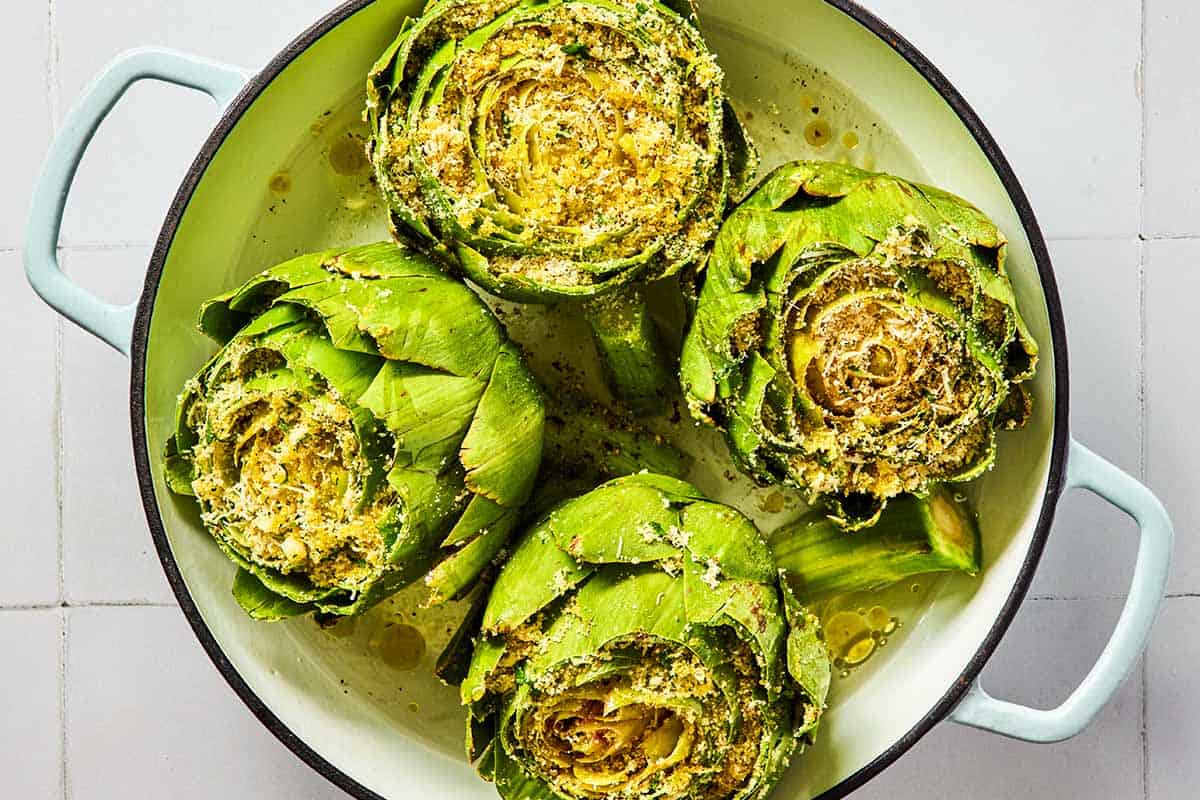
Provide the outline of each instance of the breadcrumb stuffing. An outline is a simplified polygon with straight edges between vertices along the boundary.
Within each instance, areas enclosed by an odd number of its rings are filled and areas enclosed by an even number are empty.
[[[518,716],[515,726],[516,741],[537,775],[566,797],[591,798],[691,797],[706,800],[730,797],[753,779],[763,741],[763,702],[758,693],[761,673],[748,645],[731,636],[727,643],[737,687],[735,702],[726,697],[711,672],[690,649],[646,636],[636,635],[611,642],[584,663],[568,664],[540,677],[534,684],[526,712]],[[602,678],[586,680],[584,676],[609,659],[634,662]],[[740,724],[733,724],[731,713],[740,714]]]
[[[804,446],[789,458],[791,475],[812,491],[825,494],[867,494],[884,498],[921,489],[929,482],[957,475],[985,457],[991,446],[991,418],[1008,388],[979,360],[960,325],[930,307],[911,301],[904,275],[917,264],[928,265],[927,277],[967,315],[976,301],[974,285],[962,265],[932,259],[935,254],[918,226],[895,228],[869,258],[847,262],[813,288],[802,291],[787,305],[791,377],[820,412],[816,416],[800,414],[795,435]]]
[[[193,452],[195,474],[193,484],[206,526],[222,532],[251,562],[289,574],[303,574],[314,586],[356,588],[375,576],[382,563],[384,548],[381,524],[398,513],[395,496],[387,489],[364,504],[363,476],[368,472],[349,410],[331,390],[301,390],[284,382],[279,388],[262,390],[246,389],[247,381],[257,375],[254,359],[263,359],[262,352],[248,349],[231,357],[240,367],[237,379],[220,381],[190,408],[188,422],[200,439]]]
[[[436,18],[416,36],[404,84],[393,99],[379,150],[390,187],[421,218],[445,208],[455,224],[472,236],[520,245],[524,254],[489,253],[489,266],[498,276],[511,275],[546,286],[585,286],[597,282],[596,264],[655,256],[681,262],[697,258],[718,227],[724,203],[720,128],[723,73],[694,30],[663,9],[626,0],[613,0],[613,5],[565,4],[546,8],[534,16],[517,14],[471,47],[461,41],[514,6],[512,0],[460,4]],[[458,42],[452,60],[437,73],[423,95],[412,97],[426,56],[450,39]]]

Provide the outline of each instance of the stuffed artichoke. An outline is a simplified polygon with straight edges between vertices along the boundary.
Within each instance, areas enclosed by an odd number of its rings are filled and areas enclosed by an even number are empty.
[[[481,633],[460,692],[469,709],[468,752],[504,798],[763,798],[774,786],[796,748],[815,733],[829,683],[829,666],[815,619],[784,599],[770,552],[752,523],[732,508],[708,501],[690,485],[665,476],[643,473],[615,480],[558,507],[524,535],[494,584],[483,616]]]
[[[756,157],[722,91],[723,75],[694,24],[690,7],[629,0],[436,0],[419,19],[409,20],[374,68],[367,87],[372,161],[397,234],[438,251],[476,284],[511,301],[542,302],[609,296],[588,311],[598,316],[597,339],[618,387],[626,380],[649,383],[664,376],[637,373],[659,371],[652,328],[637,292],[612,294],[619,286],[668,276],[703,259],[731,198],[739,198],[751,180]],[[648,391],[636,385],[623,392],[640,399]]]
[[[870,524],[889,498],[905,492],[924,493],[936,482],[971,480],[993,464],[997,429],[1021,427],[1030,412],[1030,397],[1021,384],[1033,375],[1038,350],[1021,317],[1005,267],[1006,238],[977,208],[942,190],[837,164],[797,161],[778,168],[727,220],[714,244],[682,355],[681,378],[694,416],[722,427],[739,466],[763,482],[787,482],[825,498],[835,517],[848,526]]]
[[[207,302],[200,311],[200,328],[223,346],[186,386],[179,400],[175,432],[167,446],[166,471],[173,490],[197,498],[203,523],[239,570],[234,595],[252,617],[275,619],[311,611],[334,615],[356,614],[400,588],[423,578],[434,602],[460,594],[501,550],[533,488],[541,454],[544,413],[541,392],[493,315],[467,287],[443,274],[426,256],[390,243],[304,255],[265,271],[232,292]]]

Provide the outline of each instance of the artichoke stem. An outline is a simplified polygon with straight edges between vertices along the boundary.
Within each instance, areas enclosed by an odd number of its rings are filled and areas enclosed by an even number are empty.
[[[613,393],[637,414],[651,413],[661,408],[664,400],[676,391],[677,385],[674,370],[669,362],[663,338],[649,312],[644,288],[637,286],[587,301],[582,306],[583,315],[590,324],[609,387]]]
[[[980,570],[981,547],[979,531],[975,516],[965,502],[956,500],[952,490],[939,485],[926,498],[904,495],[891,501],[875,525],[864,530],[848,532],[824,516],[806,517],[781,528],[771,535],[770,543],[778,565],[798,594],[805,599],[862,591],[877,590],[918,574],[947,571],[962,571],[973,575]]]
[[[583,494],[612,479],[645,471],[680,479],[684,479],[691,466],[690,458],[661,436],[637,424],[635,420],[601,405],[559,390],[548,399],[543,457],[537,487],[524,515],[531,519],[540,518],[545,511],[565,499]]]

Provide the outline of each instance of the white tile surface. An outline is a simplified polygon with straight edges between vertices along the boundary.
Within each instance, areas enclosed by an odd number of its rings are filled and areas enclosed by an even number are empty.
[[[319,800],[347,797],[293,756],[266,731],[226,685],[199,646],[179,611],[173,608],[108,607],[68,610],[67,626],[66,761],[69,798],[134,798],[169,797],[173,800],[252,800],[256,798],[301,798]]]
[[[1050,250],[1067,323],[1071,393],[1069,416],[1074,437],[1135,476],[1140,470],[1140,375],[1139,274],[1140,242],[1133,240],[1052,241]],[[1050,539],[1031,590],[1032,594],[1065,597],[1123,596],[1127,591],[1137,548],[1136,528],[1127,516],[1090,493],[1079,491],[1065,495],[1059,506]]]
[[[69,201],[64,224],[64,243],[152,243],[156,236],[166,210],[188,166],[217,120],[217,110],[207,96],[181,88],[146,81],[133,87],[102,126],[85,157]],[[149,0],[102,4],[87,0],[55,0],[55,15],[59,44],[58,85],[64,111],[76,99],[85,85],[119,52],[132,47],[152,45],[170,47],[254,70],[262,66],[291,39],[338,3],[328,0],[302,0],[284,3],[225,0],[203,3],[166,3]]]
[[[897,763],[853,796],[857,800],[927,800],[931,798],[965,797],[971,800],[1081,800],[1088,797],[1109,800],[1139,800],[1143,797],[1140,674],[1135,673],[1090,728],[1074,740],[1056,745],[1032,745],[946,722],[938,726]],[[1119,600],[1044,600],[1027,601],[984,673],[984,686],[996,696],[1046,709],[1064,700],[1091,666],[1109,636],[1120,609]]]
[[[1200,761],[1195,757],[1200,750],[1200,727],[1195,723],[1200,716],[1200,674],[1195,667],[1200,654],[1200,598],[1170,598],[1161,614],[1148,652],[1147,729],[1149,749],[1147,800],[1173,800],[1195,796],[1200,779]]]
[[[1177,530],[1175,557],[1169,591],[1200,593],[1200,544],[1194,534],[1200,521],[1200,495],[1196,486],[1196,476],[1200,474],[1200,436],[1197,425],[1197,394],[1200,390],[1200,370],[1196,366],[1198,347],[1194,331],[1196,316],[1192,300],[1200,290],[1200,240],[1149,241],[1145,269],[1146,301],[1147,481],[1171,513]]]
[[[5,25],[0,28],[0,47],[5,65],[20,65],[19,69],[8,70],[4,80],[5,112],[3,146],[0,150],[0,175],[4,175],[5,191],[0,192],[0,247],[15,248],[23,241],[30,193],[38,167],[48,147],[51,124],[48,65],[50,54],[47,2],[22,2],[5,5]]]
[[[64,243],[148,243],[154,241],[176,188],[217,120],[217,109],[207,96],[166,84],[146,82],[135,85],[101,127],[84,161],[68,202],[64,226]],[[83,0],[55,0],[55,23],[59,38],[58,87],[64,109],[71,105],[89,80],[123,49],[146,46],[169,47],[257,71],[293,38],[337,4],[331,0],[304,0],[289,2],[249,2],[222,0],[200,4],[143,0],[113,4]]]
[[[1200,117],[1200,83],[1197,79],[1196,35],[1200,27],[1200,5],[1179,0],[1146,0],[1146,40],[1145,89],[1147,106],[1145,232],[1150,236],[1200,234],[1200,160],[1196,159],[1197,121]]]
[[[57,608],[30,610],[0,610],[0,641],[4,646],[4,660],[0,673],[5,687],[0,693],[0,768],[2,795],[7,798],[48,798],[62,795],[62,731],[60,707],[60,658],[62,635],[62,611]]]
[[[1012,163],[1028,194],[1045,232],[1051,237],[1132,236],[1138,232],[1140,106],[1135,78],[1140,56],[1140,0],[1061,0],[1028,4],[996,3],[964,4],[958,0],[867,0],[864,4],[918,46],[950,79],[980,115]]]
[[[4,523],[0,527],[0,553],[21,553],[20,559],[0,558],[0,604],[21,605],[56,603],[59,597],[59,535],[56,489],[58,439],[57,400],[57,338],[55,318],[42,306],[24,280],[19,253],[0,253],[0,295],[10,300],[0,318],[0,342],[22,342],[22,347],[8,348],[0,367],[0,441],[6,442],[8,468],[0,485],[0,503],[7,510]]]
[[[129,421],[129,362],[125,357],[87,333],[66,322],[63,339],[63,509],[65,593],[70,603],[113,602],[174,602],[158,561],[141,506],[133,460]],[[150,252],[143,248],[121,248],[108,250],[67,252],[63,260],[68,273],[82,284],[113,301],[128,302],[137,296]]]

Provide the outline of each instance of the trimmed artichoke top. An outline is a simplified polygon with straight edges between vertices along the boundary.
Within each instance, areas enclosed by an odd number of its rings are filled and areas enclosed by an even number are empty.
[[[544,415],[542,394],[497,320],[469,288],[443,274],[426,256],[390,243],[303,255],[260,273],[236,290],[205,303],[200,312],[200,328],[223,346],[186,386],[179,400],[175,433],[167,444],[167,475],[173,490],[196,497],[205,526],[239,570],[234,593],[250,615],[271,620],[310,611],[339,615],[355,614],[407,584],[424,578],[434,602],[460,594],[501,550],[533,488],[541,456]]]
[[[693,414],[722,428],[739,464],[763,482],[787,482],[825,497],[846,525],[873,522],[887,499],[905,492],[924,493],[935,482],[970,480],[993,464],[996,429],[1021,427],[1030,412],[1030,398],[1022,384],[1034,374],[1038,349],[1019,312],[1005,266],[1006,238],[981,212],[962,199],[932,187],[833,163],[795,162],[778,168],[726,221],[714,245],[682,356],[681,377]]]
[[[802,611],[779,584],[772,555],[753,524],[736,510],[710,501],[689,484],[661,475],[642,473],[615,480],[559,506],[523,536],[492,587],[461,697],[470,708],[468,747],[472,759],[508,800],[568,798],[763,798],[776,783],[799,743],[814,735],[829,684],[830,668],[815,618]]]
[[[395,232],[448,255],[472,281],[507,299],[539,302],[596,296],[634,279],[658,279],[702,259],[731,198],[741,197],[753,173],[755,156],[722,91],[722,73],[683,3],[682,14],[664,4],[631,0],[438,0],[406,25],[370,73],[367,114],[373,131],[372,158]]]

